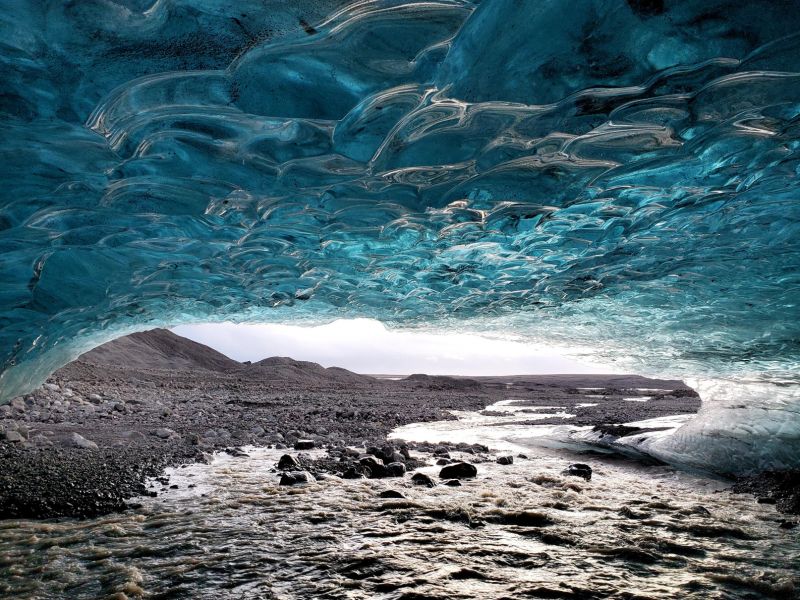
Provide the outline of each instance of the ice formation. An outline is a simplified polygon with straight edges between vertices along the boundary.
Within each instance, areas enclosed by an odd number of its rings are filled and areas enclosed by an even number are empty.
[[[483,0],[365,0],[350,3],[334,0],[90,0],[79,2],[4,0],[0,14],[2,195],[0,211],[0,399],[25,391],[83,350],[120,334],[166,324],[227,319],[285,321],[367,315],[393,324],[499,328],[541,339],[584,344],[611,358],[635,358],[645,372],[736,378],[745,398],[706,386],[706,415],[660,452],[704,461],[741,453],[740,469],[800,464],[800,414],[796,378],[800,348],[800,212],[797,179],[800,168],[800,8],[794,0]]]

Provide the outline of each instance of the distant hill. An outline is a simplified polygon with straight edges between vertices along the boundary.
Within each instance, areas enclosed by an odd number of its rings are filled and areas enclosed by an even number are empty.
[[[336,367],[326,368],[314,362],[299,361],[286,357],[270,357],[254,363],[240,363],[209,347],[173,333],[165,329],[155,329],[131,334],[104,344],[80,356],[78,361],[98,367],[110,366],[134,370],[151,369],[189,371],[198,369],[239,374],[248,378],[301,385],[349,385],[375,382],[374,378],[354,373],[345,369]]]
[[[370,376],[360,375],[345,369],[337,367],[326,368],[316,363],[307,361],[298,361],[288,357],[270,357],[252,364],[239,366],[239,370],[251,377],[256,377],[275,381],[311,384],[329,384],[333,383],[346,384],[374,383],[376,380]]]
[[[226,371],[241,367],[240,363],[211,348],[175,334],[165,329],[154,329],[148,331],[130,334],[102,345],[80,356],[78,360],[92,365],[101,366],[107,365],[132,369],[158,369],[183,370],[202,369],[212,371]]]
[[[420,374],[413,374],[399,381],[430,389],[453,390],[463,390],[478,389],[481,385],[478,381],[468,378],[459,378],[448,376]]]

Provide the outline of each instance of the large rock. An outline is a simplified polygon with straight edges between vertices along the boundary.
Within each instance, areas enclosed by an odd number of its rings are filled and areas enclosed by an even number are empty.
[[[359,461],[363,471],[368,478],[382,478],[390,476],[390,473],[386,466],[378,459],[372,456],[364,456]]]
[[[394,490],[386,490],[379,493],[379,498],[390,499],[400,499],[404,498],[404,495],[398,491]]]
[[[509,456],[501,456],[497,458],[496,462],[501,465],[509,465],[513,464],[513,456],[507,455]]]
[[[280,481],[280,485],[285,486],[289,486],[314,482],[317,480],[307,471],[290,471],[282,474]]]
[[[5,437],[6,441],[13,443],[20,443],[26,440],[19,431],[15,430],[5,431]]]
[[[306,439],[298,439],[294,444],[294,450],[309,450],[314,448],[315,444],[314,440]]]
[[[284,454],[279,460],[277,467],[279,470],[286,471],[294,471],[299,470],[301,466],[298,460],[293,456],[288,454]]]
[[[404,463],[400,462],[392,462],[387,465],[386,468],[389,477],[403,477],[406,472],[406,467]]]
[[[79,434],[73,432],[68,438],[68,442],[72,447],[84,449],[98,449],[98,445],[94,442],[85,438]]]
[[[448,465],[441,469],[439,476],[442,479],[457,479],[474,478],[477,474],[477,468],[471,464],[463,462],[460,462]]]
[[[564,475],[580,477],[586,480],[586,481],[590,481],[592,477],[592,469],[589,465],[582,463],[575,463],[568,466],[562,473]]]
[[[423,473],[415,473],[411,478],[412,484],[417,485],[431,487],[431,488],[436,486],[436,483],[427,475]]]
[[[168,428],[158,428],[152,433],[157,437],[163,439],[167,439],[175,433],[174,431]]]

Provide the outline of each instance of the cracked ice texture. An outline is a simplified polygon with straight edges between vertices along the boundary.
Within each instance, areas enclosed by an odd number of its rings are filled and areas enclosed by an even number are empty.
[[[800,164],[800,15],[795,2],[698,0],[362,1],[95,0],[83,2],[6,0],[0,15],[0,178],[0,398],[28,389],[84,349],[127,332],[167,324],[225,319],[288,321],[368,315],[392,324],[500,328],[534,338],[591,346],[600,356],[630,360],[645,371],[794,381],[800,355],[800,208],[797,181]],[[797,387],[783,389],[774,426],[746,429],[744,452],[781,437],[781,465],[799,461]],[[711,385],[705,402],[729,433],[770,408],[769,385],[752,411],[715,409]]]

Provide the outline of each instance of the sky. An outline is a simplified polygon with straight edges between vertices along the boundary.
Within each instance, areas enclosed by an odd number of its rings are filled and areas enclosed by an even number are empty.
[[[555,373],[611,373],[611,369],[570,358],[555,349],[514,341],[461,333],[434,333],[415,330],[390,330],[378,321],[367,319],[336,320],[326,325],[306,326],[275,324],[245,324],[223,323],[182,325],[171,329],[177,334],[209,346],[239,361],[257,361],[270,356],[288,356],[295,359],[317,362],[326,367],[337,366],[361,373],[380,374],[408,374],[417,373],[463,375],[501,375]]]

